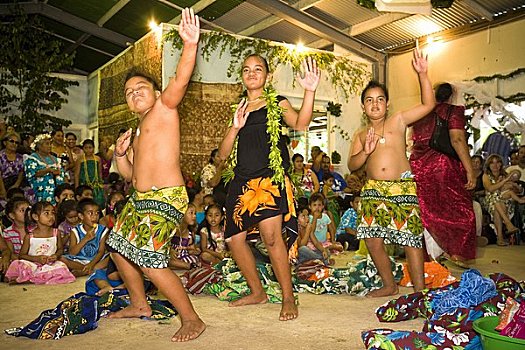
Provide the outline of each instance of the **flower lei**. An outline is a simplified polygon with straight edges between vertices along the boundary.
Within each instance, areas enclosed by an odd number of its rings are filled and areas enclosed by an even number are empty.
[[[31,144],[30,146],[33,151],[36,151],[37,144],[44,140],[49,139],[51,139],[51,136],[48,134],[39,134],[34,140]]]
[[[269,168],[273,171],[273,175],[271,179],[273,183],[278,184],[283,188],[285,183],[285,171],[282,165],[282,158],[278,143],[282,133],[281,120],[284,109],[278,105],[277,93],[272,85],[269,85],[263,89],[263,93],[262,95],[266,101],[267,117],[267,127],[266,131],[270,136]],[[226,184],[234,178],[234,169],[237,163],[237,155],[238,137],[237,137],[234,144],[233,149],[228,159],[228,168],[223,172],[222,176]],[[236,104],[231,106],[234,113],[238,105]],[[233,123],[233,117],[229,125],[230,127]]]

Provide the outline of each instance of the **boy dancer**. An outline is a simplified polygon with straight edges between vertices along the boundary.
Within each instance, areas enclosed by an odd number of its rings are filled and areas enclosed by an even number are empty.
[[[143,74],[131,73],[126,80],[124,91],[127,103],[131,111],[139,115],[140,120],[132,148],[127,152],[131,138],[131,128],[118,138],[114,154],[119,172],[126,180],[131,181],[136,190],[123,210],[108,240],[108,246],[113,249],[112,257],[130,294],[131,305],[124,309],[109,316],[114,318],[150,316],[152,311],[147,303],[142,278],[142,272],[149,278],[174,306],[181,316],[181,327],[173,336],[172,341],[188,341],[196,338],[205,330],[206,326],[196,313],[178,277],[168,267],[170,241],[184,215],[188,204],[188,200],[180,167],[180,126],[177,108],[185,94],[195,64],[199,34],[199,20],[192,10],[184,9],[178,33],[183,41],[183,49],[177,68],[176,74],[162,93],[152,78]]]
[[[368,120],[367,127],[358,131],[354,137],[348,160],[348,168],[352,171],[357,170],[366,163],[366,168],[368,180],[361,192],[361,218],[358,227],[358,239],[365,239],[366,245],[383,282],[383,287],[368,294],[374,297],[393,295],[399,292],[393,277],[390,261],[383,244],[397,244],[405,246],[410,276],[416,291],[424,289],[424,272],[422,242],[423,227],[420,219],[415,182],[410,175],[410,166],[406,156],[406,129],[408,125],[424,117],[434,109],[435,101],[431,84],[427,74],[428,60],[415,48],[412,66],[418,74],[422,95],[422,104],[388,117],[388,93],[384,85],[372,81],[365,88],[361,96],[362,108]]]

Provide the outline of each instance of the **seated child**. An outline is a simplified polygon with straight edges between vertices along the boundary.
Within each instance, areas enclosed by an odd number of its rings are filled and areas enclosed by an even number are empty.
[[[356,238],[357,234],[356,227],[357,229],[357,219],[358,217],[357,212],[360,198],[359,194],[355,194],[352,199],[351,203],[351,207],[344,213],[338,226],[336,232],[336,240],[344,246],[346,250],[357,250],[359,245],[359,240]]]
[[[76,276],[81,276],[88,275],[92,273],[96,264],[103,258],[105,251],[105,244],[109,230],[105,226],[98,224],[99,214],[99,207],[94,200],[87,198],[80,201],[77,206],[77,210],[81,223],[76,226],[71,230],[70,237],[70,243],[69,254],[62,256],[62,260]]]
[[[61,203],[66,200],[73,200],[75,199],[75,195],[74,188],[71,184],[67,183],[63,183],[55,187],[55,189],[54,194],[57,205],[57,206]]]
[[[61,202],[58,206],[58,212],[57,216],[59,224],[58,229],[60,233],[63,244],[64,254],[68,253],[69,251],[70,234],[72,229],[77,225],[78,225],[80,221],[77,210],[77,204],[75,200],[69,199]]]
[[[106,215],[100,219],[100,223],[108,228],[108,229],[112,229],[116,221],[115,208],[116,203],[124,200],[124,203],[126,203],[124,193],[117,191],[111,193],[108,197],[108,201],[107,206],[104,213]]]
[[[334,244],[333,240],[335,237],[335,227],[331,219],[324,211],[324,206],[325,200],[323,195],[319,193],[315,193],[310,197],[309,206],[311,214],[310,217],[310,222],[313,226],[314,230],[310,237],[310,241],[307,245],[312,249],[316,248],[313,243],[312,235],[316,238],[323,247],[327,249],[332,253],[342,252],[344,250],[342,245],[336,241]]]
[[[89,276],[85,283],[86,289],[86,293],[89,295],[95,295],[100,296],[107,292],[111,291],[114,289],[124,289],[125,287],[124,283],[121,279],[119,273],[115,264],[109,256],[99,263],[93,274]]]
[[[192,268],[200,266],[199,253],[200,255],[200,249],[196,248],[194,244],[193,235],[194,235],[193,231],[196,226],[196,209],[194,205],[190,203],[182,221],[180,225],[172,239],[171,243],[169,267],[173,269],[184,269],[188,270]]]
[[[225,256],[226,246],[224,236],[224,214],[221,207],[216,204],[214,204],[207,207],[205,211],[205,220],[199,231],[201,237],[200,246],[202,252],[200,256],[205,263],[211,264],[215,264],[221,261]]]
[[[326,265],[332,265],[336,262],[332,259],[329,259],[330,253],[327,249],[320,244],[313,233],[314,227],[310,221],[309,217],[310,215],[310,208],[300,208],[298,211],[298,239],[297,244],[298,248],[297,263],[300,264],[307,261],[314,260],[321,260]],[[312,238],[315,249],[308,248],[308,244]]]
[[[93,199],[94,194],[93,193],[93,188],[88,185],[79,185],[75,190],[75,198],[77,202],[80,202],[81,200],[86,198]]]
[[[523,188],[519,185],[519,181],[521,177],[521,171],[517,169],[513,169],[509,174],[509,180],[502,186],[501,191],[501,199],[511,199],[521,204],[525,203],[525,196],[522,196],[523,192]]]
[[[6,205],[6,214],[11,223],[11,225],[2,231],[2,237],[5,239],[6,243],[12,254],[12,259],[18,259],[19,254],[26,234],[25,219],[26,211],[29,206],[29,202],[24,198],[16,197],[9,200]]]
[[[65,264],[59,261],[62,253],[62,243],[57,229],[53,228],[55,221],[55,210],[53,205],[49,202],[41,201],[32,206],[31,209],[26,211],[26,224],[32,223],[36,223],[36,227],[31,231],[29,231],[20,251],[20,260],[16,260],[11,263],[5,275],[11,282],[22,283],[29,282],[37,284],[56,284],[73,282],[75,278],[70,272]]]

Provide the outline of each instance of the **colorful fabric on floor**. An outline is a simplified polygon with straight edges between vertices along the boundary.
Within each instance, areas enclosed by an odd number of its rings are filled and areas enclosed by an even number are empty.
[[[99,318],[110,312],[115,312],[124,308],[129,305],[129,298],[126,292],[115,290],[99,297],[87,295],[86,293],[77,293],[59,304],[53,309],[47,310],[41,313],[39,317],[24,327],[16,328],[5,330],[6,334],[19,337],[25,337],[35,339],[59,339],[64,336],[84,333],[97,328]],[[165,300],[161,300],[147,299],[150,305],[153,313],[149,319],[158,320],[168,319],[178,314],[169,302]]]
[[[430,262],[425,262],[424,266],[425,288],[437,288],[446,286],[457,281],[455,277],[451,275],[449,270],[445,267],[434,261]],[[410,276],[408,271],[408,267],[407,263],[403,263],[403,277],[399,284],[399,285],[407,287],[412,287],[413,285],[411,281]]]
[[[107,244],[112,250],[117,252],[141,267],[154,268],[164,268],[168,267],[171,240],[184,216],[188,203],[188,197],[184,185],[154,190],[146,192],[135,191],[123,209],[114,227],[107,240]]]
[[[511,297],[519,301],[525,300],[525,291],[522,285],[507,275],[499,273],[489,275],[496,288],[496,295],[475,306],[464,308],[460,307],[445,313],[436,319],[432,318],[436,312],[433,308],[433,302],[439,295],[453,291],[460,287],[460,282],[456,282],[448,286],[405,295],[387,302],[376,310],[376,315],[381,322],[397,322],[414,319],[418,317],[426,318],[421,332],[411,331],[397,331],[390,329],[378,329],[362,332],[362,338],[367,349],[371,350],[388,349],[444,349],[448,348],[456,350],[482,350],[479,337],[472,327],[473,321],[481,317],[498,315],[504,309],[506,297]]]
[[[376,238],[383,238],[385,244],[398,244],[402,246],[408,246],[416,248],[422,248],[423,234],[423,227],[421,221],[415,182],[409,178],[392,181],[384,180],[375,180],[369,179],[361,191],[361,200],[359,205],[360,209],[361,217],[357,230],[357,239]]]
[[[382,282],[371,259],[350,263],[344,268],[329,268],[319,261],[308,261],[298,266],[292,274],[293,291],[298,293],[309,292],[315,294],[336,294],[365,295],[374,289],[382,287]],[[185,287],[197,293],[201,292],[207,294],[214,295],[224,301],[234,301],[250,293],[247,283],[233,259],[226,259],[214,266],[214,270],[220,273],[216,274],[209,270],[198,269],[186,274]],[[282,299],[281,290],[270,264],[257,264],[257,269],[263,286],[268,296],[268,301],[272,303],[280,303]],[[392,268],[396,282],[402,278],[402,264],[392,261]]]

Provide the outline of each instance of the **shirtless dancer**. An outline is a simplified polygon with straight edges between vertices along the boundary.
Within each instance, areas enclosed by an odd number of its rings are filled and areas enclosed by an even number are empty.
[[[127,103],[131,111],[139,115],[140,120],[132,148],[128,151],[131,139],[131,129],[122,134],[117,141],[114,154],[119,172],[126,180],[131,181],[136,190],[123,210],[107,242],[112,252],[112,256],[125,283],[130,295],[131,305],[121,311],[113,313],[108,317],[116,318],[150,316],[152,311],[147,302],[143,285],[142,274],[146,275],[158,288],[161,293],[171,302],[180,315],[182,324],[171,340],[179,342],[195,339],[205,330],[206,326],[194,310],[179,278],[168,267],[170,241],[187,208],[188,200],[180,167],[180,126],[177,108],[185,93],[195,64],[199,34],[199,20],[192,10],[184,9],[179,31],[184,44],[176,74],[162,93],[152,78],[141,74],[131,73],[125,83],[125,94]]]
[[[397,294],[398,288],[393,277],[390,260],[384,248],[384,244],[398,244],[404,246],[408,262],[408,269],[415,291],[425,289],[422,242],[423,227],[420,218],[415,183],[410,174],[410,166],[406,156],[406,130],[408,125],[424,117],[434,109],[435,101],[431,83],[427,75],[427,59],[416,48],[412,62],[413,67],[418,74],[422,95],[422,103],[408,110],[388,116],[388,92],[382,84],[371,82],[365,88],[361,96],[362,108],[368,119],[368,125],[357,132],[354,137],[348,160],[348,168],[353,172],[365,164],[368,180],[361,192],[361,218],[358,227],[358,239],[364,239],[371,256],[383,282],[383,288],[369,292],[369,296],[385,296]]]

